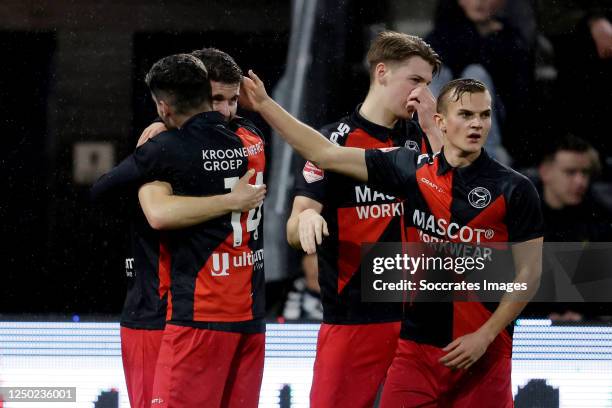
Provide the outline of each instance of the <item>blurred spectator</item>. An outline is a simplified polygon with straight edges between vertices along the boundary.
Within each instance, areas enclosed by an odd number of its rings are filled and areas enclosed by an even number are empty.
[[[533,59],[526,38],[504,18],[498,16],[505,4],[505,0],[439,0],[433,31],[425,38],[441,57],[444,67],[432,84],[432,92],[436,95],[441,86],[453,78],[468,77],[478,79],[486,84],[494,98],[494,108],[495,114],[486,147],[488,151],[500,161],[508,163],[509,158],[502,146],[502,134],[507,135],[503,141],[505,145],[521,145],[520,140],[524,138],[520,132],[525,132],[524,126],[518,125],[528,121],[530,90],[533,79]]]
[[[302,259],[302,268],[304,272],[304,277],[300,277],[295,280],[287,296],[283,311],[283,317],[288,320],[295,320],[300,319],[321,321],[323,317],[323,313],[320,295],[320,289],[318,281],[318,271],[317,254],[304,255]]]
[[[542,207],[545,224],[545,240],[553,242],[605,242],[612,241],[612,216],[609,211],[592,193],[590,188],[592,176],[599,172],[600,167],[598,154],[587,142],[580,138],[571,135],[559,138],[545,155],[539,167],[539,173],[542,183]]]
[[[598,154],[588,142],[571,134],[555,141],[544,156],[539,168],[539,173],[541,180],[541,189],[542,208],[545,226],[545,242],[612,242],[612,214],[592,192],[591,187],[592,178],[599,172],[600,167]],[[610,315],[610,303],[560,304],[537,304],[532,310],[539,307],[541,314],[548,314],[552,320],[573,321],[581,320],[583,316],[589,319],[594,319],[601,315]]]
[[[554,50],[556,70],[558,74],[555,86],[551,125],[558,127],[552,132],[569,131],[589,141],[606,157],[610,156],[612,144],[608,136],[610,132],[605,132],[612,109],[609,99],[612,94],[612,26],[610,22],[612,17],[612,0],[538,0],[539,20],[540,31],[551,41]]]

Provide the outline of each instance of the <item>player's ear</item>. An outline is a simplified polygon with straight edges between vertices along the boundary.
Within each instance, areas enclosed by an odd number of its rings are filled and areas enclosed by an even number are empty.
[[[166,118],[172,115],[173,112],[171,106],[162,99],[160,99],[158,103],[159,113],[162,118]]]
[[[437,113],[434,114],[434,119],[437,127],[439,128],[442,133],[445,133],[446,131],[446,120],[443,114]]]
[[[381,85],[386,85],[387,83],[387,78],[389,70],[388,66],[383,62],[379,62],[375,67],[374,72],[374,78],[376,82],[377,83]]]

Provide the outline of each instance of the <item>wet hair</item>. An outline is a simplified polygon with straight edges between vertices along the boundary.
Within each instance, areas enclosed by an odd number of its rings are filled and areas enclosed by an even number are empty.
[[[194,50],[191,54],[203,62],[208,71],[209,79],[211,81],[219,82],[227,84],[240,84],[243,75],[242,71],[233,58],[228,54],[215,48],[205,48],[200,50]]]
[[[420,57],[429,63],[433,68],[434,75],[440,70],[441,64],[440,58],[433,48],[420,37],[392,31],[383,31],[376,36],[371,45],[367,55],[367,59],[371,78],[373,78],[374,71],[377,64],[381,63],[396,62],[401,62],[412,57]]]
[[[167,103],[173,106],[177,113],[184,114],[205,104],[211,105],[211,88],[206,67],[199,59],[189,54],[176,54],[162,58],[153,65],[145,77],[145,81],[151,92],[157,99],[165,99]]]
[[[449,101],[455,102],[461,99],[462,96],[467,93],[471,94],[474,93],[483,93],[488,91],[485,85],[480,81],[474,79],[464,78],[456,79],[449,82],[443,86],[437,99],[436,111],[440,114],[445,112]]]

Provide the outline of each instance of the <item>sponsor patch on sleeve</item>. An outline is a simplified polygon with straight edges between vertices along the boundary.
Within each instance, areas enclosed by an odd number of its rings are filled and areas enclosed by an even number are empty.
[[[324,171],[309,161],[307,161],[303,169],[303,176],[307,183],[313,183],[322,180],[324,177]]]

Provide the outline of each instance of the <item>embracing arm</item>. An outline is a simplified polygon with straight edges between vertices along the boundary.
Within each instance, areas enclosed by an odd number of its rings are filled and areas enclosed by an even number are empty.
[[[155,181],[141,186],[138,194],[140,203],[144,213],[151,227],[157,230],[179,229],[199,224],[224,215],[231,212],[244,212],[261,205],[265,196],[266,190],[265,185],[255,186],[249,184],[248,180],[255,172],[250,169],[236,184],[230,193],[204,197],[190,197],[173,195],[173,191],[171,185],[165,182]]]
[[[92,201],[102,201],[126,192],[131,188],[136,187],[142,180],[142,175],[134,159],[133,155],[130,155],[118,165],[102,176],[95,182],[90,191],[90,197]]]

